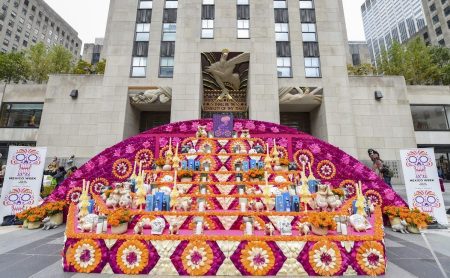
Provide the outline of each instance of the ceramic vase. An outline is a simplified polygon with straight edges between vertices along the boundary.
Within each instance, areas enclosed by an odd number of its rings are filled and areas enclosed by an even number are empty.
[[[391,227],[395,225],[399,225],[401,221],[400,217],[389,217],[390,222],[391,226]]]
[[[313,225],[311,225],[311,231],[315,234],[320,236],[324,236],[328,234],[328,230],[330,229],[326,228],[317,227]]]
[[[28,222],[27,228],[30,230],[32,230],[39,229],[42,225],[42,221],[37,221],[39,222]]]
[[[111,233],[114,234],[123,234],[127,232],[128,230],[128,223],[123,223],[118,226],[111,226]]]
[[[412,233],[413,234],[420,234],[420,230],[416,227],[411,225],[407,225],[407,228],[408,232]]]
[[[63,224],[63,213],[61,212],[59,213],[58,213],[54,215],[50,216],[50,222],[54,223],[55,225],[59,225]]]

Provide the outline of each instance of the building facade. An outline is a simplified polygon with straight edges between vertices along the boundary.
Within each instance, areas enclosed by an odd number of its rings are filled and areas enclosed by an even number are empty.
[[[368,45],[366,41],[349,41],[349,60],[348,64],[350,64],[354,66],[357,66],[363,64],[369,64],[372,62]]]
[[[108,61],[104,75],[61,75],[51,76],[47,85],[6,85],[1,111],[0,146],[21,143],[48,147],[48,157],[56,156],[66,158],[75,155],[82,163],[108,147],[148,129],[165,123],[211,117],[215,113],[229,112],[239,117],[284,124],[302,130],[339,147],[362,161],[368,160],[367,149],[374,148],[382,154],[382,158],[395,166],[399,159],[399,149],[421,146],[434,146],[445,151],[450,141],[450,128],[446,112],[450,103],[450,87],[407,87],[403,77],[348,77],[347,70],[349,52],[342,4],[341,0],[314,1],[310,0],[234,0],[230,1],[196,0],[183,1],[163,0],[111,0],[106,34],[102,56]],[[430,118],[427,111],[416,111],[414,105],[426,103],[433,112],[437,103],[441,112]],[[439,130],[432,129],[436,118],[441,121]],[[375,98],[375,91],[381,92],[382,98]]]
[[[0,50],[3,52],[16,51],[20,51],[41,42],[48,46],[61,45],[68,49],[75,57],[79,57],[81,53],[81,48],[82,42],[78,36],[77,32],[49,6],[42,0],[6,0],[2,1],[0,13]]]
[[[93,65],[95,65],[101,60],[101,56],[104,42],[104,38],[96,38],[94,43],[86,43],[84,44],[83,51],[82,60]]]
[[[431,44],[443,46],[450,47],[450,0],[422,0],[423,5],[426,19],[428,27],[428,31],[429,37]]]
[[[426,26],[426,22],[421,0],[366,0],[361,7],[366,38],[372,60],[374,64],[384,50],[389,49],[394,40],[401,43],[406,42],[417,33]]]

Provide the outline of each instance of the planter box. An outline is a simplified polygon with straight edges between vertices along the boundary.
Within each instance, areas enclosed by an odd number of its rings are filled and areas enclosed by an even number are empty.
[[[54,223],[55,225],[59,225],[63,224],[63,214],[61,211],[60,213],[50,216],[50,222]]]
[[[27,228],[30,230],[39,229],[42,225],[42,221],[38,221],[40,222],[28,222]]]

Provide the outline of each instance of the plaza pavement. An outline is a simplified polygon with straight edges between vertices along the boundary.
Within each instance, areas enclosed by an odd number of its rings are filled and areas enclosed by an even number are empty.
[[[57,278],[61,277],[65,278],[96,277],[113,277],[112,275],[89,275],[69,273],[63,273],[61,263],[61,254],[64,238],[64,226],[50,231],[35,230],[31,231],[21,229],[17,227],[0,227],[0,278]],[[450,277],[450,230],[428,230],[425,235],[447,275],[443,275],[421,235],[417,235],[393,233],[390,229],[386,229],[386,242],[388,261],[387,274],[383,277],[402,278],[416,277],[424,278]],[[445,195],[446,203],[450,207],[450,194],[448,191]],[[401,186],[394,188],[404,197]],[[123,277],[123,275],[115,275],[114,277]],[[450,189],[449,183],[446,189]]]

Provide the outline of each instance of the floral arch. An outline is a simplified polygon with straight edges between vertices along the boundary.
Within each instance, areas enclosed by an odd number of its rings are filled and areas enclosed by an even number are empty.
[[[245,129],[249,130],[252,138],[260,138],[263,145],[268,144],[272,147],[274,140],[290,161],[295,161],[299,166],[302,159],[311,162],[313,171],[316,177],[324,182],[331,184],[333,188],[346,187],[351,192],[359,180],[363,183],[363,193],[374,201],[381,202],[381,206],[405,206],[404,200],[387,185],[371,170],[357,160],[338,148],[307,134],[285,126],[261,121],[243,120],[237,119],[234,124],[234,130],[239,131]],[[64,181],[49,197],[46,201],[70,200],[81,193],[83,179],[91,182],[90,192],[97,195],[102,185],[109,185],[126,180],[131,176],[134,160],[144,161],[144,168],[150,168],[153,161],[161,156],[162,151],[168,147],[170,138],[175,146],[178,142],[180,146],[185,138],[194,137],[199,125],[206,125],[209,131],[214,127],[211,119],[188,121],[174,123],[155,128],[125,140],[103,151],[85,164],[69,178]],[[226,167],[230,167],[231,161],[216,161]],[[215,147],[225,149],[230,148],[229,144],[223,145],[219,144]]]

